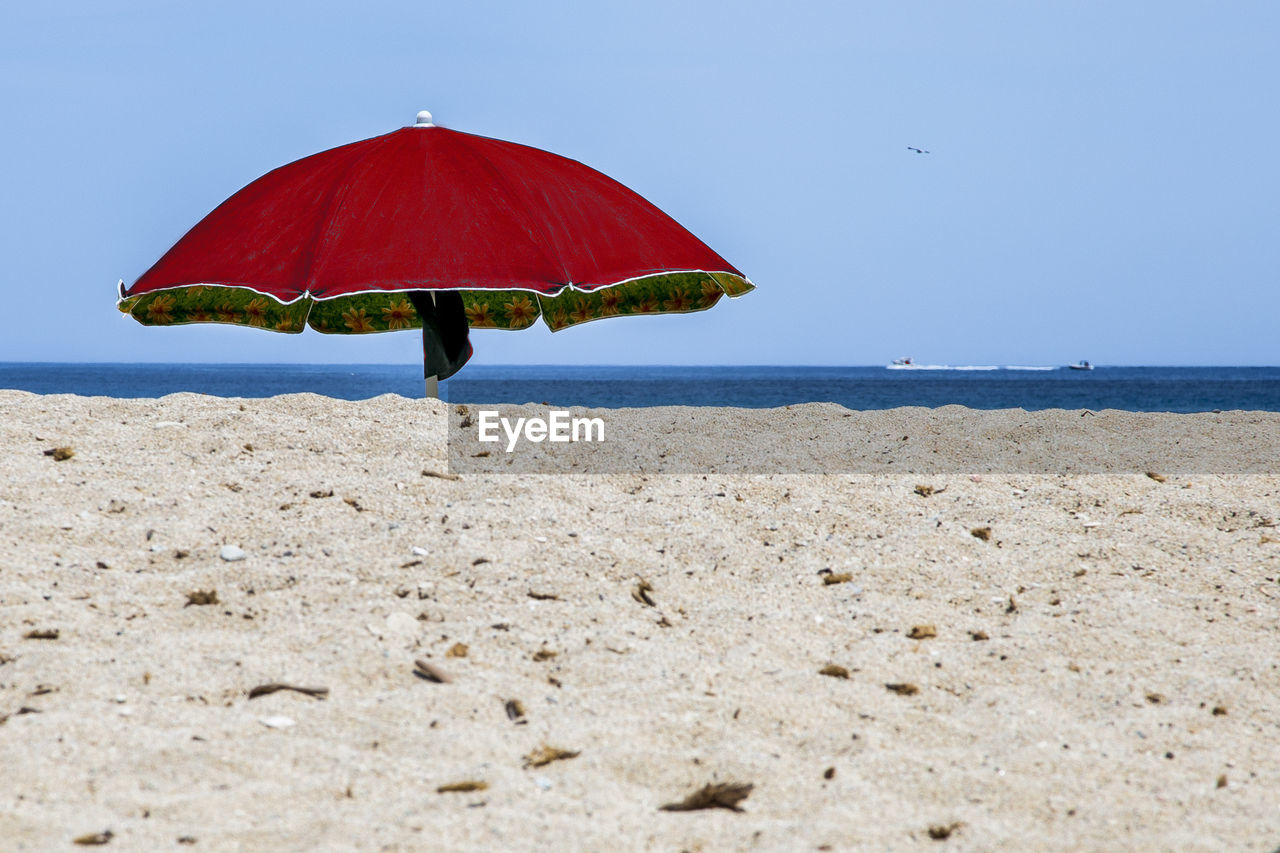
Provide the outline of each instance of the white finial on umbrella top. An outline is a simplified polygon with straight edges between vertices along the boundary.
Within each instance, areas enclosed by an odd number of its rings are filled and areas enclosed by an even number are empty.
[[[417,115],[414,127],[434,127],[432,119],[432,114],[426,110],[421,110]]]

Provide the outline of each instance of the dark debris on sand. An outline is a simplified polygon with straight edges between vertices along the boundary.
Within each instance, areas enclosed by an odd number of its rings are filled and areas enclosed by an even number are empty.
[[[705,785],[679,802],[666,804],[660,807],[663,811],[688,811],[721,808],[737,812],[743,811],[739,804],[746,799],[754,788],[754,784],[728,783],[716,783]]]

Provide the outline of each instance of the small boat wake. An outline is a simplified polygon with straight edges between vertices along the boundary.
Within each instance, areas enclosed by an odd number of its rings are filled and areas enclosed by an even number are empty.
[[[1001,370],[1020,371],[1050,371],[1057,370],[1057,366],[1017,365],[955,365],[933,364],[917,364],[908,359],[897,359],[885,367],[891,370],[957,371],[997,371]]]

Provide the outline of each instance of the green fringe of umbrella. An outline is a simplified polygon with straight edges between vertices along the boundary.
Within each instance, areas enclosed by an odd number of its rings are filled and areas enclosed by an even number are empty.
[[[359,334],[421,328],[421,320],[404,292],[366,292],[329,300],[302,299],[287,305],[248,288],[216,285],[189,285],[126,298],[120,301],[117,308],[145,325],[163,326],[196,323],[222,323],[249,326],[287,333],[298,333],[308,326],[327,334]],[[518,290],[460,290],[470,328],[521,329],[531,326],[540,315],[552,331],[610,316],[687,313],[711,308],[723,295],[740,296],[755,288],[743,277],[728,273],[678,272],[645,277],[586,293],[566,289],[554,297]]]

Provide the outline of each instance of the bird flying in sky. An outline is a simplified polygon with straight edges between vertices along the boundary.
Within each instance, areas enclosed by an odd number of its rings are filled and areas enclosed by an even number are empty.
[[[930,151],[915,147],[907,146],[908,150],[909,150],[917,154],[927,154],[931,153]]]

